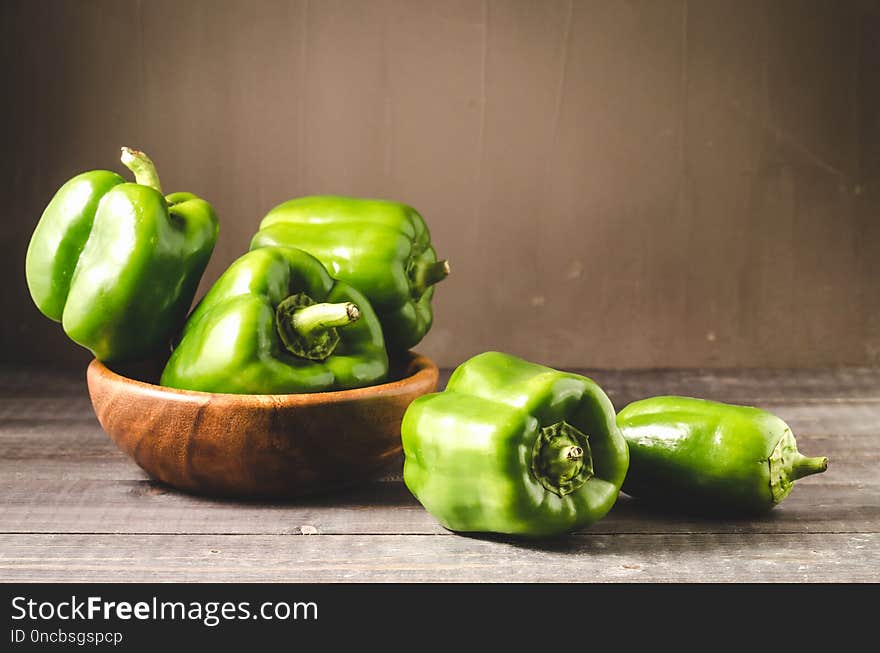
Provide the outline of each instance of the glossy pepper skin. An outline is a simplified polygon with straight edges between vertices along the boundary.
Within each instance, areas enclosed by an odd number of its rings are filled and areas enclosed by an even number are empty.
[[[596,382],[575,374],[565,373],[498,352],[485,352],[465,362],[454,371],[445,391],[419,397],[409,406],[401,426],[405,457],[404,482],[424,507],[448,529],[461,532],[490,532],[528,536],[551,536],[590,525],[605,516],[615,502],[628,467],[628,449],[616,425],[614,407]]]
[[[379,321],[366,298],[350,285],[333,280],[317,259],[302,250],[282,247],[267,247],[247,253],[232,263],[211,288],[186,321],[178,344],[167,363],[159,382],[164,386],[209,392],[247,394],[277,394],[317,392],[361,387],[383,382],[388,372],[388,360]]]
[[[34,303],[47,317],[60,322],[69,338],[90,350],[100,360],[111,362],[138,360],[158,354],[167,355],[171,339],[185,317],[214,246],[219,229],[217,217],[210,204],[190,193],[174,193],[163,197],[154,166],[145,154],[124,147],[122,161],[134,171],[137,183],[130,183],[112,171],[98,170],[80,174],[64,184],[48,204],[33,233],[26,256],[26,278]]]
[[[622,490],[628,494],[658,502],[667,507],[681,507],[721,513],[755,513],[769,510],[786,498],[792,490],[794,481],[804,476],[826,471],[828,461],[825,457],[808,458],[798,452],[795,438],[790,428],[782,419],[762,409],[722,403],[689,397],[659,396],[631,403],[618,414],[618,424],[630,450],[631,466]]]
[[[267,246],[290,246],[308,251],[323,263],[333,277],[353,285],[367,296],[381,320],[389,353],[405,351],[419,343],[432,326],[433,316],[431,303],[435,284],[447,276],[450,270],[446,261],[438,261],[424,220],[413,207],[392,201],[335,196],[311,196],[289,200],[272,209],[261,221],[259,231],[252,239],[251,249]]]

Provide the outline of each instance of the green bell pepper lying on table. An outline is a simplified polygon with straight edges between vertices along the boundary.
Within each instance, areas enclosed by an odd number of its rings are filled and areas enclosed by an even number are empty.
[[[828,460],[823,457],[808,458],[799,453],[793,432],[782,419],[764,410],[688,397],[660,396],[630,403],[618,414],[618,424],[628,444],[631,458],[630,469],[622,489],[632,496],[660,502],[667,507],[688,507],[720,512],[759,512],[771,509],[789,495],[797,478],[826,471]]]
[[[609,399],[595,382],[583,376],[558,371],[502,353],[488,351],[465,362],[454,371],[445,391],[420,397],[409,406],[401,426],[405,458],[404,480],[408,488],[429,512],[451,531],[492,532],[533,536],[550,536],[590,525],[605,516],[615,502],[628,468],[628,450],[615,422],[615,411]]]
[[[217,238],[218,220],[210,204],[190,193],[174,193],[163,197],[154,165],[145,153],[122,147],[122,162],[134,172],[137,183],[128,183],[115,172],[100,170],[83,173],[66,182],[51,200],[35,228],[26,255],[26,277],[30,293],[40,312],[61,323],[66,334],[75,342],[89,349],[100,360],[111,362],[136,360],[167,352],[171,339],[186,315]]]
[[[344,282],[335,281],[317,259],[302,250],[283,247],[267,247],[247,253],[232,263],[200,302],[186,322],[179,341],[164,369],[160,383],[165,386],[200,391],[246,394],[277,394],[317,392],[361,387],[384,382],[388,372],[388,359],[384,346],[381,326],[367,299],[358,291]]]
[[[389,354],[404,351],[419,343],[431,327],[433,319],[431,302],[435,284],[449,274],[447,261],[438,261],[431,243],[429,230],[420,214],[411,207],[397,202],[334,196],[312,196],[290,200],[272,209],[261,221],[259,232],[252,238],[251,249],[268,246],[290,246],[308,251],[324,264],[332,276],[356,287],[367,296],[380,318]]]

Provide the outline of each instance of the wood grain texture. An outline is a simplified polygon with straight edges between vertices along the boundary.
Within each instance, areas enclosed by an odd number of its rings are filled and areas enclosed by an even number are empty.
[[[201,287],[202,292],[246,247],[260,219],[271,207],[293,196],[329,192],[389,197],[412,203],[425,215],[439,252],[452,263],[453,275],[437,289],[434,327],[420,349],[442,365],[453,366],[479,351],[496,348],[559,367],[795,367],[880,364],[880,238],[878,234],[880,84],[876,83],[877,15],[864,0],[745,0],[612,0],[231,0],[149,1],[9,0],[0,4],[0,47],[9,79],[0,106],[4,129],[0,189],[8,200],[0,228],[0,272],[8,284],[0,299],[0,358],[80,368],[90,357],[33,307],[22,272],[25,248],[41,211],[62,182],[86,168],[122,169],[116,157],[121,144],[142,147],[156,161],[166,189],[193,191],[214,203],[221,221],[218,243]]]
[[[373,483],[352,491],[288,503],[240,502],[188,496],[142,477],[136,480],[50,480],[37,477],[29,483],[6,481],[0,485],[5,501],[0,513],[0,534],[209,534],[298,535],[307,532],[323,535],[450,535],[419,505],[400,480]],[[783,505],[761,519],[715,520],[653,509],[627,497],[622,497],[606,518],[589,529],[588,533],[665,534],[698,534],[880,533],[880,489],[875,482],[836,482],[822,483],[801,483]],[[79,464],[101,464],[83,459]],[[837,481],[847,470],[839,470]]]
[[[876,582],[880,556],[880,535],[873,534],[817,535],[794,534],[778,535],[662,535],[590,534],[544,544],[464,537],[383,535],[361,536],[170,536],[162,535],[116,536],[46,535],[0,536],[0,581],[124,582],[138,580],[188,582],[233,580],[244,582],[728,582]]]
[[[880,430],[880,372],[867,369],[795,371],[587,371],[613,396],[634,399],[658,393],[684,392],[765,406],[789,422],[804,453],[829,456],[828,472],[799,481],[790,497],[770,513],[759,519],[715,520],[655,510],[623,495],[605,519],[573,536],[542,543],[456,536],[442,528],[414,499],[396,474],[346,491],[288,501],[239,501],[194,497],[152,480],[113,445],[95,419],[81,375],[58,375],[22,368],[0,370],[0,581],[102,580],[395,581],[564,581],[573,579],[600,582],[880,581]],[[444,370],[439,386],[444,387],[450,371]]]

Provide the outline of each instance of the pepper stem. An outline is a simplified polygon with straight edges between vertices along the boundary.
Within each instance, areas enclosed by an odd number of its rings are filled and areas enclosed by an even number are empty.
[[[285,348],[295,356],[312,360],[324,360],[331,355],[340,341],[336,327],[343,327],[360,319],[360,311],[354,303],[317,303],[305,294],[300,293],[288,297],[278,304],[276,311],[276,329]]]
[[[542,428],[533,448],[532,472],[545,488],[561,497],[578,489],[593,475],[593,464],[587,436],[569,423],[562,421],[546,427]]]
[[[558,441],[546,447],[542,453],[542,461],[544,469],[547,474],[556,478],[561,482],[568,481],[578,473],[583,464],[583,450],[580,446],[565,444],[567,443]]]
[[[801,454],[797,449],[797,444],[794,436],[790,429],[786,429],[782,436],[772,451],[768,459],[770,478],[770,491],[772,502],[775,506],[790,494],[796,480],[812,474],[820,473],[826,471],[828,462],[827,457],[808,457]]]
[[[798,452],[791,462],[791,470],[789,473],[791,479],[796,480],[813,474],[826,472],[828,464],[828,457],[810,457],[804,456]]]
[[[352,303],[319,303],[296,310],[292,316],[292,326],[300,335],[305,337],[335,327],[345,326],[359,319],[360,315],[358,307]]]
[[[144,152],[128,147],[121,147],[121,162],[134,173],[136,183],[153,188],[161,194],[162,192],[158,175],[154,164],[150,158]]]
[[[419,297],[430,287],[446,278],[450,273],[450,267],[447,260],[429,262],[420,260],[414,263],[410,272],[414,291]]]

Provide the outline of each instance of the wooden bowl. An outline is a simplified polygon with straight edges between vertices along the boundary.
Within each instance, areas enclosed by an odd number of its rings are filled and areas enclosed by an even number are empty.
[[[415,398],[435,390],[438,379],[438,367],[427,357],[411,352],[399,367],[398,381],[352,390],[305,394],[275,395],[243,395],[210,393],[172,389],[122,376],[94,359],[86,370],[89,392],[98,421],[112,440],[153,478],[183,490],[199,494],[241,497],[289,497],[337,489],[384,475],[402,461],[400,427],[405,410]]]

